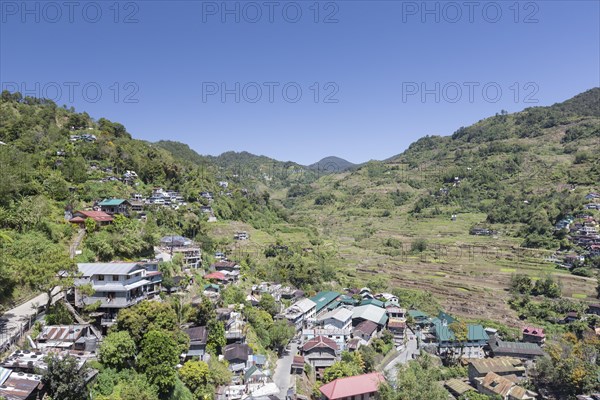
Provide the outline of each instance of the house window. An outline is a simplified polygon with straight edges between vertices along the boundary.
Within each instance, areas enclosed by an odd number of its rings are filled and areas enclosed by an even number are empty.
[[[104,275],[98,275],[98,281],[104,281],[105,278]]]
[[[119,275],[113,275],[112,278],[113,281],[119,281]]]

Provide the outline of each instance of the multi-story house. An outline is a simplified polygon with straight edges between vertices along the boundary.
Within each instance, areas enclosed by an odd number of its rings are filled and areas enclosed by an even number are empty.
[[[105,199],[98,204],[102,211],[110,215],[119,214],[128,215],[131,208],[131,205],[129,201],[125,199],[118,199],[112,198],[114,199]]]
[[[302,346],[301,351],[306,363],[312,366],[316,373],[317,378],[322,378],[324,370],[334,364],[334,362],[338,360],[339,348],[335,341],[326,337],[320,336],[316,336],[308,341]]]
[[[316,303],[309,299],[302,299],[291,306],[285,310],[282,316],[288,320],[291,323],[295,325],[297,331],[300,331],[304,327],[306,327],[309,323],[314,321],[316,314]]]
[[[152,297],[160,291],[162,279],[162,274],[158,269],[158,262],[114,262],[110,263],[79,263],[78,268],[81,276],[75,280],[75,306],[81,308],[87,305],[99,304],[98,310],[105,313],[101,321],[103,326],[108,326],[113,323],[119,310],[136,304],[141,301]],[[94,294],[86,295],[77,288],[90,283]]]
[[[438,355],[442,356],[452,354],[466,358],[481,358],[485,357],[484,347],[487,346],[489,337],[482,326],[469,324],[467,326],[467,341],[461,342],[457,339],[445,318],[442,320],[436,319],[433,325],[436,341],[438,345]]]
[[[323,325],[323,328],[328,329],[338,329],[349,330],[352,325],[352,320],[353,312],[347,308],[341,307],[330,311],[323,315],[318,319],[319,324]]]

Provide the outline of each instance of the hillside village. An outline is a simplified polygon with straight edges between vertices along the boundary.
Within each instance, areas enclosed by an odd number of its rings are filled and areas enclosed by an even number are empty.
[[[1,150],[10,147],[15,153],[2,153],[2,164],[10,173],[24,159],[36,172],[14,174],[0,212],[2,258],[16,280],[2,282],[2,292],[18,298],[3,309],[0,337],[0,399],[13,400],[51,399],[78,400],[90,395],[99,400],[167,399],[301,399],[470,400],[599,399],[600,288],[596,298],[563,297],[561,281],[565,276],[549,273],[534,277],[514,269],[504,290],[511,296],[506,305],[517,316],[509,320],[476,312],[493,292],[462,305],[469,311],[459,314],[443,306],[430,291],[401,287],[383,274],[357,276],[340,266],[347,261],[327,247],[328,236],[315,229],[294,226],[293,213],[278,205],[278,190],[248,190],[257,182],[201,175],[197,168],[152,145],[133,142],[121,125],[103,119],[95,122],[47,103],[3,93],[3,107],[51,109],[63,124],[54,149],[47,150],[49,158],[36,159],[19,149],[31,147],[26,135],[4,127]],[[597,186],[589,185],[544,235],[552,238],[551,255],[543,262],[555,265],[556,271],[586,282],[597,277],[600,257],[600,197]],[[435,207],[432,198],[443,202],[468,186],[476,178],[452,174],[438,193],[416,199],[417,214]],[[312,207],[333,207],[335,196],[309,193],[307,188],[290,186],[286,193],[308,191],[285,200],[310,202]],[[493,240],[508,233],[488,222],[465,229],[464,235]],[[428,251],[426,239],[410,241],[408,264]],[[282,234],[290,232],[307,234],[300,245]],[[451,212],[442,218],[458,224],[465,214]],[[391,192],[400,207],[415,194],[402,195]],[[404,251],[403,247],[387,237],[384,247]],[[42,184],[28,178],[45,173]],[[365,171],[344,171],[350,179]],[[273,234],[275,222],[284,227]],[[34,261],[19,264],[24,256]]]

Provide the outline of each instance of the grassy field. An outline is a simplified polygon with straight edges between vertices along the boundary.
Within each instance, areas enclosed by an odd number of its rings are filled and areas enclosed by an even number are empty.
[[[314,194],[294,204],[292,222],[299,225],[316,226],[321,236],[336,246],[340,262],[339,269],[344,284],[354,284],[358,286],[374,278],[383,276],[389,278],[389,288],[400,287],[426,290],[438,299],[448,312],[469,317],[476,315],[482,318],[502,321],[513,326],[518,325],[518,319],[507,303],[509,296],[507,289],[512,274],[524,273],[536,280],[550,274],[560,282],[564,297],[581,300],[592,299],[595,292],[596,279],[576,276],[556,268],[554,264],[545,260],[554,252],[545,250],[521,248],[522,238],[515,235],[519,225],[494,225],[493,229],[499,232],[497,236],[477,236],[469,234],[470,228],[486,221],[486,214],[474,212],[460,212],[460,207],[450,205],[439,210],[439,214],[430,218],[416,218],[408,212],[410,204],[394,208],[387,215],[384,208],[361,208],[354,196],[348,194],[348,187],[361,188],[361,198],[370,193],[395,190],[393,185],[368,180],[357,174],[341,174],[323,178],[314,185]],[[321,206],[314,205],[314,198],[322,193],[333,193],[337,200],[334,204]],[[421,240],[426,241],[427,249],[421,252],[412,250],[413,243]],[[283,200],[284,192],[279,191],[273,198]],[[258,235],[257,241],[264,244],[264,238]],[[456,221],[451,221],[450,214],[456,214]],[[385,243],[392,239],[394,247]],[[418,194],[420,190],[408,189]]]

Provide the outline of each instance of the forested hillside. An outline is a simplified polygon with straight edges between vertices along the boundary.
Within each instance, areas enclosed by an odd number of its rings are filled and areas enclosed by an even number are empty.
[[[82,254],[77,257],[77,261],[128,259],[154,256],[153,249],[161,235],[171,233],[183,234],[201,242],[206,251],[213,251],[214,244],[207,234],[206,215],[199,210],[209,202],[200,196],[201,192],[216,193],[212,207],[216,218],[236,220],[259,226],[266,226],[281,219],[280,210],[269,203],[268,195],[232,182],[225,194],[218,184],[216,172],[218,168],[210,163],[201,166],[184,155],[172,153],[154,144],[132,138],[123,125],[103,118],[95,120],[86,113],[60,107],[51,101],[23,96],[19,93],[2,92],[0,103],[0,234],[0,258],[0,304],[26,297],[53,285],[48,280],[61,266],[73,268],[73,262],[69,260],[68,250],[76,235],[76,228],[65,220],[65,213],[89,208],[97,201],[114,197],[128,199],[134,193],[149,193],[155,186],[180,192],[188,205],[179,209],[157,208],[148,211],[145,219],[124,219],[108,228],[93,230],[86,235]],[[137,173],[134,179],[127,181],[123,178],[130,171]],[[53,261],[53,267],[46,266],[44,260]]]

